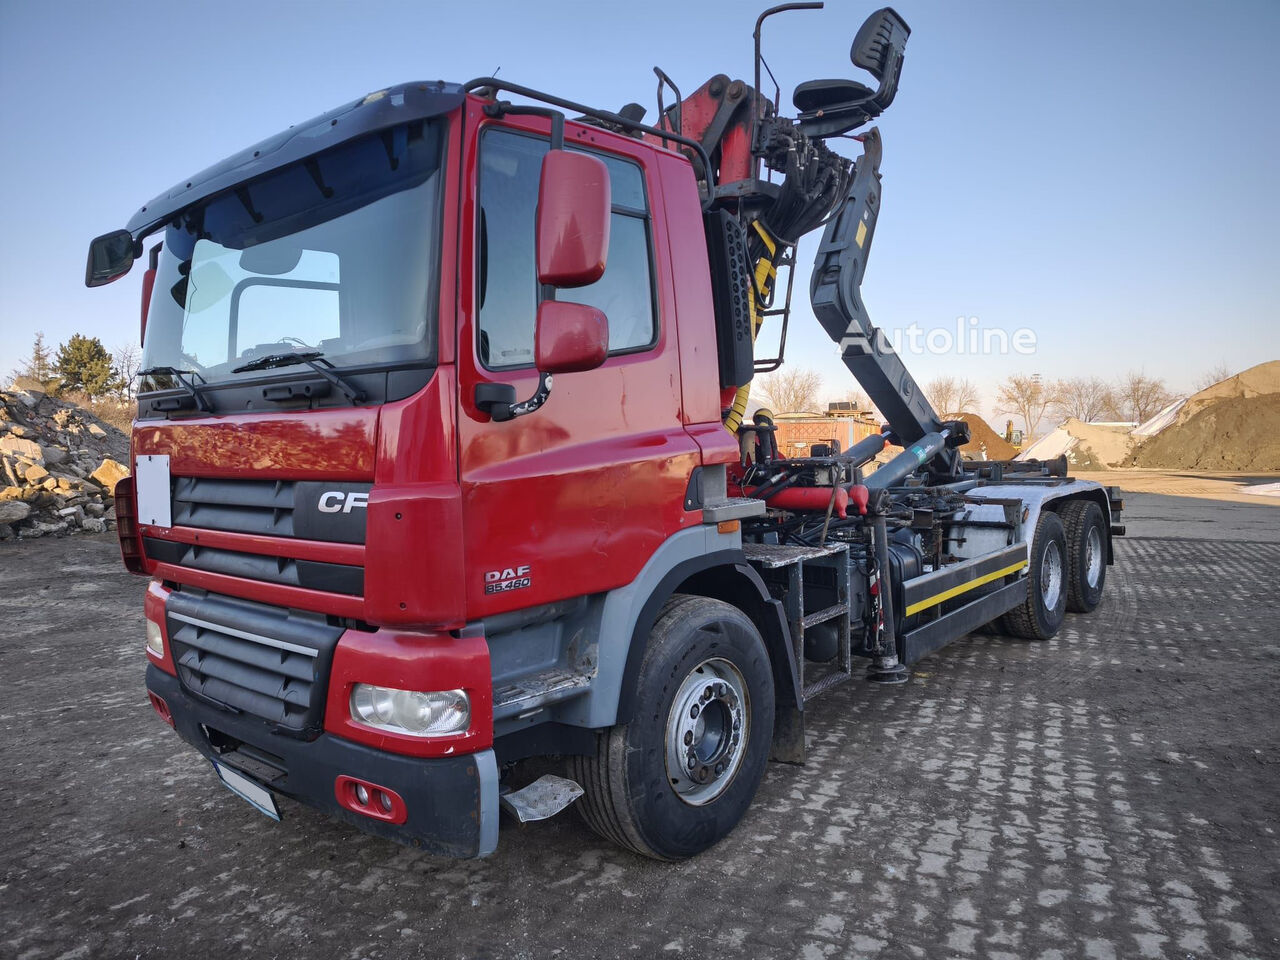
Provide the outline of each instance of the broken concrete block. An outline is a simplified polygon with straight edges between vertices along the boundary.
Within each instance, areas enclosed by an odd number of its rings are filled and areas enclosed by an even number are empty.
[[[92,479],[96,481],[109,492],[113,494],[116,484],[125,477],[129,476],[128,469],[116,461],[107,457],[91,475]]]
[[[18,522],[27,518],[31,512],[31,506],[26,502],[19,500],[5,500],[0,502],[0,522],[9,524]]]

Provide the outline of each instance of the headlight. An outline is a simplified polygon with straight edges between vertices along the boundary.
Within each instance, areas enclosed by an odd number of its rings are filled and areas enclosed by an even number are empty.
[[[462,690],[420,692],[395,689],[366,684],[354,684],[350,699],[350,712],[354,721],[391,732],[426,737],[453,734],[467,730],[470,720],[469,696]]]
[[[149,653],[158,658],[163,658],[164,654],[164,650],[162,633],[160,625],[154,621],[148,619],[145,621],[146,627],[146,647]]]

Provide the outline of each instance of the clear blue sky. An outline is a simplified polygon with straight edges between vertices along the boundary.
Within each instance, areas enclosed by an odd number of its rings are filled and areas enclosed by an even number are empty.
[[[978,317],[983,328],[1034,329],[1038,353],[1029,357],[907,357],[918,380],[955,372],[989,389],[1006,372],[1111,376],[1138,367],[1182,390],[1217,362],[1237,369],[1280,357],[1280,108],[1280,4],[1267,0],[1221,4],[1176,2],[974,3],[899,0],[897,7],[913,28],[899,98],[880,122],[885,139],[883,211],[863,293],[881,327],[953,328],[957,316]],[[607,107],[654,102],[654,63],[690,92],[716,71],[750,79],[754,5],[728,2],[578,3],[266,2],[86,4],[0,1],[0,375],[12,370],[41,328],[54,346],[76,332],[97,336],[110,348],[136,337],[141,270],[106,288],[88,290],[81,284],[88,239],[124,224],[141,204],[186,176],[285,126],[392,83],[414,79],[464,80],[501,68],[501,76]],[[797,82],[817,77],[854,76],[847,58],[851,36],[872,6],[835,0],[824,11],[787,14],[766,28],[766,53],[788,96]],[[816,237],[802,245],[790,358],[824,373],[832,397],[852,383],[807,309],[807,279]]]

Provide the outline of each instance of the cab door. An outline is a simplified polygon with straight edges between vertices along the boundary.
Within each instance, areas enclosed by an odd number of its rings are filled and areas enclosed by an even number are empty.
[[[548,120],[535,116],[487,120],[474,101],[470,106],[469,171],[473,171],[463,215],[462,257],[458,358],[460,463],[469,615],[480,616],[598,592],[630,582],[661,542],[683,527],[700,522],[700,513],[684,510],[685,490],[701,455],[682,425],[679,353],[672,316],[668,264],[656,253],[668,249],[655,195],[661,189],[650,147],[597,128],[566,124],[565,149],[587,151],[603,160],[609,170],[613,204],[606,270],[598,282],[582,288],[557,290],[555,296],[602,309],[609,322],[609,353],[603,365],[591,371],[555,375],[550,398],[535,413],[496,423],[475,404],[476,386],[491,383],[512,385],[520,402],[533,396],[540,378],[533,364],[535,323],[540,294],[535,265],[535,216],[542,159],[549,148]]]

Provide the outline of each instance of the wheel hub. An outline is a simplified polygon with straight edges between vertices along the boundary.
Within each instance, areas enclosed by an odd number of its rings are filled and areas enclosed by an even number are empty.
[[[1046,546],[1042,556],[1040,579],[1040,586],[1044,608],[1051,611],[1056,609],[1061,594],[1063,581],[1063,568],[1061,551],[1057,542],[1051,540]]]
[[[740,766],[749,737],[750,705],[744,678],[733,664],[723,658],[711,658],[694,667],[676,692],[666,725],[666,766],[669,784],[682,801],[697,806],[710,802],[727,790]]]
[[[1090,530],[1086,541],[1085,570],[1086,581],[1091,588],[1096,588],[1100,580],[1103,566],[1103,558],[1101,538],[1098,526],[1093,526]]]

